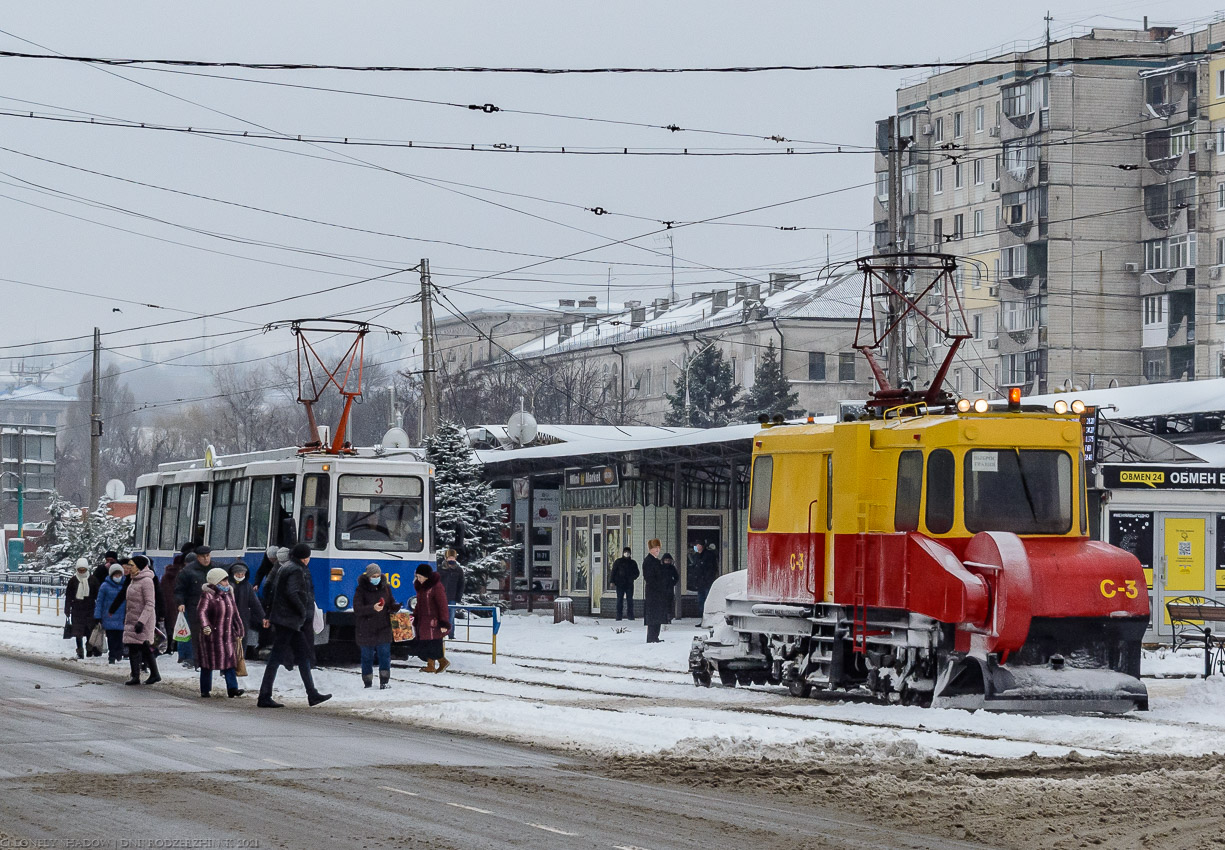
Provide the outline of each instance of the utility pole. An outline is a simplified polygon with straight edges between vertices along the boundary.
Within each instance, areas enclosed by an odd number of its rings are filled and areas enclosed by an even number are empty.
[[[900,223],[902,211],[900,153],[897,115],[888,118],[888,144],[887,151],[888,173],[888,202],[887,206],[889,247],[891,253],[900,254],[903,248]],[[896,388],[900,386],[902,378],[902,349],[906,342],[905,327],[900,323],[890,332],[888,353],[887,376],[891,387]],[[899,298],[890,291],[888,298],[888,325],[893,326],[899,315]],[[888,273],[889,284],[896,290],[901,285],[901,278],[896,269],[900,259],[895,258],[893,262],[894,269]]]
[[[422,428],[424,436],[433,436],[440,425],[434,356],[435,334],[432,300],[432,287],[430,276],[428,259],[422,259],[419,266],[421,287],[423,374],[423,411]]]
[[[100,374],[100,329],[95,326],[93,337],[92,366],[92,396],[90,422],[90,496],[89,509],[93,510],[101,496],[101,491],[99,486],[100,446],[102,431]]]

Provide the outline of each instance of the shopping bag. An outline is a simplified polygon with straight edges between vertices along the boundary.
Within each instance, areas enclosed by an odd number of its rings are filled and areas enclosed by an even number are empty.
[[[324,614],[317,604],[314,606],[313,625],[313,630],[315,634],[323,633],[324,627]]]
[[[187,642],[191,640],[191,634],[189,625],[184,613],[180,612],[178,615],[173,634],[174,641],[179,642]]]
[[[247,669],[245,664],[244,651],[244,641],[242,637],[236,638],[236,660],[235,671],[237,676],[243,677],[247,676]]]
[[[410,641],[414,639],[414,632],[411,619],[411,614],[405,610],[395,612],[391,616],[391,621],[393,641],[399,643]]]
[[[65,620],[63,630],[63,638],[67,639],[73,637],[72,632],[72,626],[70,618],[66,617]]]
[[[88,645],[100,653],[106,648],[106,638],[105,631],[101,623],[97,623],[94,627],[88,639]]]

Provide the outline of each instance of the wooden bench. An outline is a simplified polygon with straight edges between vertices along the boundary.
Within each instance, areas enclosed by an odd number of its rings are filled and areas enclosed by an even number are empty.
[[[1199,596],[1185,596],[1168,599],[1166,606],[1173,631],[1173,646],[1175,650],[1188,645],[1202,646],[1205,654],[1204,678],[1208,677],[1212,671],[1214,650],[1217,656],[1216,661],[1225,674],[1225,603]]]

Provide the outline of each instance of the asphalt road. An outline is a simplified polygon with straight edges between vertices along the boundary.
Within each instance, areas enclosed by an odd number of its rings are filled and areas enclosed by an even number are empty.
[[[971,845],[912,835],[812,806],[798,785],[793,800],[694,790],[603,776],[599,764],[492,741],[305,709],[256,710],[252,698],[199,700],[149,687],[131,687],[0,655],[0,847],[57,847],[464,848],[599,848],[603,850],[666,850],[670,848],[945,848]]]

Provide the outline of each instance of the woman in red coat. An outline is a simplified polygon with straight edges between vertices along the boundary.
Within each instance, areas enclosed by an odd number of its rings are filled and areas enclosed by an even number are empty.
[[[439,577],[430,565],[422,564],[417,567],[414,581],[416,588],[416,603],[413,614],[415,654],[428,663],[419,670],[423,672],[441,673],[451,666],[444,656],[443,640],[451,627],[447,597]]]
[[[238,688],[236,670],[239,642],[246,632],[229,581],[229,575],[225,569],[217,567],[208,571],[197,609],[200,634],[196,640],[197,662],[200,667],[200,685],[201,697],[210,697],[213,670],[221,670],[226,681],[228,697],[239,697],[245,692]]]

